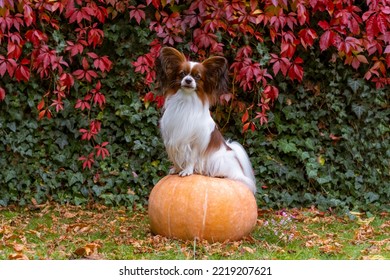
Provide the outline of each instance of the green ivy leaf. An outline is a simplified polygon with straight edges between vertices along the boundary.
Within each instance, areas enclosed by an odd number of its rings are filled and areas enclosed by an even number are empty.
[[[310,154],[307,152],[302,152],[300,156],[301,158],[301,160],[305,160],[309,158],[310,158]]]
[[[364,196],[368,203],[371,203],[378,200],[379,199],[379,195],[376,193],[373,192],[369,192],[364,195]]]
[[[319,184],[325,184],[331,182],[332,180],[331,176],[327,175],[329,176],[321,177],[316,179]]]
[[[9,122],[11,123],[7,123],[7,127],[13,132],[16,132],[16,123],[14,122]]]
[[[16,172],[13,170],[8,170],[7,172],[6,170],[5,182],[7,183],[11,181],[11,180],[16,178],[17,176],[16,177]]]
[[[63,137],[57,138],[58,139],[54,142],[62,149],[67,145],[69,144],[67,140],[67,136],[65,135],[61,136]]]
[[[350,79],[352,78],[348,79],[348,84],[354,93],[356,94],[358,90],[362,87],[363,83],[362,80]]]
[[[352,104],[352,110],[356,115],[359,118],[357,119],[361,119],[362,116],[366,111],[365,107],[360,105],[354,104]]]
[[[278,145],[279,149],[280,149],[285,153],[296,152],[297,150],[297,148],[295,144],[291,142],[287,142],[289,141],[285,139],[282,139],[278,141]]]
[[[70,186],[74,185],[76,182],[83,183],[84,181],[84,177],[82,173],[78,172],[77,173],[71,174],[70,173],[69,184]]]

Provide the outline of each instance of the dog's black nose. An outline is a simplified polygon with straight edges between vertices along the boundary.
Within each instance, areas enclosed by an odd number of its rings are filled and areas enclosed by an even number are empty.
[[[187,78],[184,80],[186,84],[191,84],[192,83],[192,79],[191,78]]]

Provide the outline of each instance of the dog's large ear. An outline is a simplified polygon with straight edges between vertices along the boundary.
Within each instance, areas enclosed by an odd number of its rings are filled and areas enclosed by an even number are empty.
[[[157,82],[159,86],[160,91],[164,94],[166,94],[167,90],[173,86],[174,86],[175,81],[180,70],[181,65],[186,61],[185,57],[182,53],[175,49],[170,47],[163,47],[160,52],[159,56],[156,60],[156,76]]]
[[[204,86],[207,93],[214,96],[215,101],[217,101],[220,95],[228,91],[228,63],[226,58],[220,56],[217,56],[206,59],[202,64],[205,69],[205,81]]]

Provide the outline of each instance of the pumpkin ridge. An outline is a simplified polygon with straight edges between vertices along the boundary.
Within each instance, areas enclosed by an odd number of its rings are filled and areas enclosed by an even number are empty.
[[[169,206],[167,215],[168,229],[168,236],[170,237],[172,236],[171,219],[171,215],[172,203],[170,203]],[[177,183],[176,181],[174,185],[173,183],[172,189],[172,193],[171,194],[173,198],[174,196],[176,191]]]
[[[205,229],[207,215],[208,203],[208,190],[206,187],[205,192],[203,208],[203,212],[202,225],[200,234],[199,238],[201,239],[203,238],[203,234]]]

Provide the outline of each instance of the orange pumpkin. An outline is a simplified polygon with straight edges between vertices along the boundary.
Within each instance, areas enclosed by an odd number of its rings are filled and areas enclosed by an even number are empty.
[[[187,177],[180,177],[177,175],[169,175],[160,180],[153,189],[149,198],[149,207],[148,211],[152,233],[185,240],[193,240],[194,238],[205,239],[212,242],[221,242],[227,240],[238,240],[247,235],[251,232],[255,225],[257,220],[257,206],[255,198],[253,194],[243,183],[225,178],[215,178],[195,174]]]

